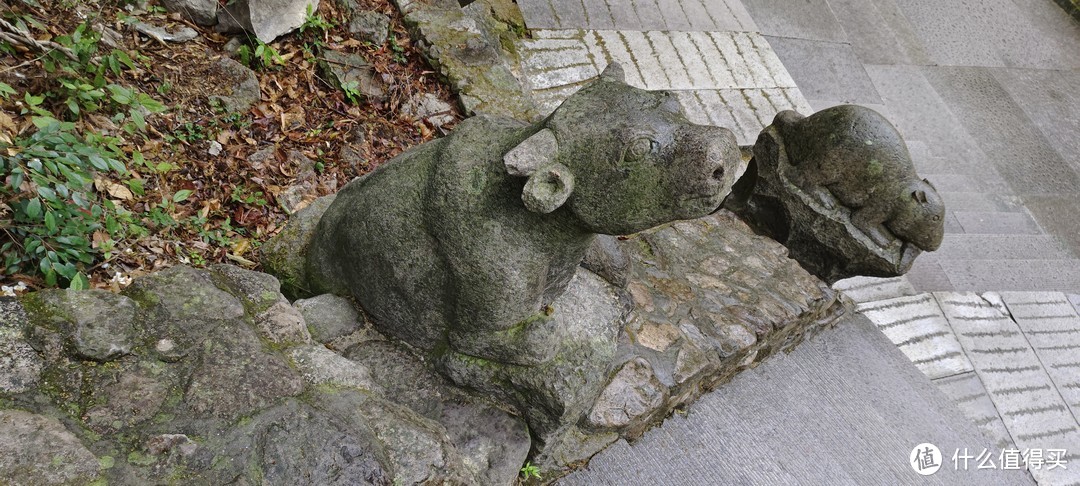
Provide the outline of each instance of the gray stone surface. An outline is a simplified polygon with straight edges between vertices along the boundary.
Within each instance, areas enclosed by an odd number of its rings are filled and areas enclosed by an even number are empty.
[[[314,12],[318,10],[319,0],[234,0],[218,10],[217,17],[218,23],[217,28],[218,32],[235,33],[239,31],[246,31],[254,35],[261,41],[268,44],[280,36],[296,29],[303,25],[308,9]]]
[[[1073,46],[1080,42],[1080,32],[1067,22],[1068,17],[1050,2],[1025,2],[1021,5],[1007,0],[991,0],[975,3],[964,2],[959,0],[914,0],[897,3],[934,64],[957,66],[1009,66],[1046,69],[1073,68],[1080,66],[1080,53]],[[1032,14],[1039,12],[1052,13],[1051,9],[1059,11],[1055,18],[1048,22]]]
[[[214,67],[229,81],[220,85],[210,87],[208,98],[213,102],[218,102],[229,111],[238,112],[244,112],[251,108],[261,98],[261,93],[255,73],[242,64],[230,58],[222,57]]]
[[[732,382],[688,408],[686,415],[678,413],[631,445],[621,441],[592,459],[588,466],[562,479],[559,484],[622,485],[631,477],[635,483],[664,485],[699,484],[703,479],[716,484],[910,484],[1034,484],[1023,471],[981,470],[953,471],[951,460],[953,449],[994,447],[981,433],[864,318],[852,318],[794,350],[735,378]],[[914,444],[930,442],[943,449],[946,463],[934,476],[921,477],[906,463]]]
[[[43,361],[27,340],[24,331],[25,327],[28,323],[28,317],[20,304],[13,298],[0,297],[0,393],[21,393],[30,389],[38,383],[43,366]]]
[[[796,38],[766,36],[767,40],[793,78],[798,80],[799,88],[807,98],[817,100],[829,100],[846,103],[865,104],[880,104],[881,99],[870,79],[866,74],[859,59],[850,45],[841,43],[807,40]]]
[[[1037,353],[1039,338],[1031,340],[1032,335],[1021,328],[1011,315],[1002,297],[993,293],[936,293],[936,297],[1017,447],[1021,449],[1062,449],[1073,451],[1080,447],[1080,427],[1066,400],[1049,374],[1055,368]],[[1037,480],[1057,484],[1077,481],[1080,477],[1080,469],[1043,468],[1031,471]],[[1041,309],[1026,309],[1029,330],[1049,330],[1033,321]],[[1033,299],[1045,303],[1039,307],[1061,306],[1050,301],[1064,303],[1063,294]],[[1032,300],[1011,298],[1015,308],[1028,306],[1021,305]],[[1056,352],[1054,347],[1043,352]]]
[[[98,459],[57,419],[20,410],[0,409],[0,474],[14,485],[69,484],[87,484],[98,478],[100,467]]]
[[[217,18],[218,2],[214,0],[163,0],[162,5],[171,12],[176,12],[198,24],[204,26],[211,26],[217,23]]]
[[[1019,194],[1076,194],[1080,189],[1080,178],[1050,145],[1020,107],[987,71],[975,68],[924,67],[925,75],[959,121],[976,140],[988,159],[1009,182],[1010,186]]]
[[[997,409],[976,373],[974,371],[933,380],[934,384],[950,399],[971,422],[977,425],[984,435],[992,441],[998,450],[1016,447],[1010,434],[1002,421]]]
[[[527,27],[534,29],[615,29],[630,31],[755,31],[757,27],[742,2],[736,0],[687,0],[683,1],[661,0],[585,0],[581,1],[561,0],[523,0],[519,2]]]
[[[371,43],[376,46],[381,46],[385,43],[388,36],[390,21],[389,17],[382,13],[370,11],[357,11],[352,13],[348,25],[349,32],[355,36],[359,40]]]
[[[846,38],[844,30],[832,14],[827,0],[811,0],[796,2],[781,0],[745,0],[744,3],[751,16],[759,26],[763,34],[771,36],[835,42],[846,42]]]
[[[915,35],[910,22],[900,11],[894,0],[829,0],[829,6],[843,28],[845,34],[860,61],[866,64],[897,64],[920,65],[928,63],[924,49]]]
[[[858,305],[857,310],[871,320],[919,369],[923,374],[932,379],[936,379],[971,372],[973,368],[933,296],[927,293],[917,295],[876,301]]]

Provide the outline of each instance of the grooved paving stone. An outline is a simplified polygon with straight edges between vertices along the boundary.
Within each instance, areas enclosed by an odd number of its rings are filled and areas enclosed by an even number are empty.
[[[880,104],[881,100],[872,82],[864,70],[862,65],[849,44],[767,36],[766,39],[784,64],[804,95],[811,99],[831,100],[845,103],[872,104]]]
[[[1052,23],[1037,21],[1028,12],[1034,9],[1060,9],[1048,2],[1022,2],[1023,6],[1011,0],[984,0],[977,2],[958,0],[907,0],[897,3],[930,56],[932,64],[974,66],[1001,66],[1055,69],[1067,69],[1080,67],[1080,51],[1074,47],[1080,42],[1080,30],[1059,22]]]
[[[1068,259],[1072,257],[1068,250],[1053,236],[1045,235],[981,235],[951,234],[944,239],[941,247],[937,251],[930,253],[934,258],[941,259],[964,260],[962,259],[1027,260],[1037,257],[1048,259]]]
[[[981,296],[974,293],[934,293],[937,299],[1018,448],[1023,449],[1065,449],[1073,452],[1080,451],[1080,427],[1037,355],[1018,325],[1010,316],[1000,296],[989,292]],[[1055,484],[1080,481],[1080,467],[1069,470],[1055,469],[1051,471],[1046,469],[1031,471],[1038,481],[1051,481]]]
[[[1080,291],[1080,261],[1073,259],[1043,260],[1034,254],[1030,260],[991,260],[987,259],[953,260],[942,259],[937,262],[957,290],[986,291]],[[913,285],[916,280],[912,278]]]
[[[738,31],[753,32],[759,29],[741,2],[737,0],[519,0],[518,2],[527,26],[532,29],[611,29],[627,31],[664,30],[693,31]]]
[[[1075,416],[1080,416],[1080,343],[1080,318],[1063,292],[1002,292],[1001,296],[1016,322],[1033,348],[1054,384]]]
[[[976,373],[971,372],[933,380],[934,384],[947,396],[952,400],[966,417],[979,427],[983,434],[992,440],[998,449],[1015,448],[1012,438],[1001,419],[993,402],[983,386]]]
[[[1022,110],[996,81],[989,70],[980,68],[923,67],[923,73],[970,135],[977,141],[987,158],[1009,183],[1013,190],[1022,196],[1029,194],[1080,194],[1080,178],[1047,141]]]
[[[944,315],[931,293],[922,294],[864,303],[857,306],[857,310],[867,317],[927,376],[932,379],[956,375],[973,371],[972,366],[963,352]]]
[[[580,83],[604,69],[610,61],[616,61],[623,67],[629,84],[645,89],[687,90],[694,89],[767,88],[796,88],[795,83],[762,35],[744,32],[686,32],[586,30],[542,30],[534,33],[534,38],[522,40],[519,47],[526,77],[541,96],[543,90],[567,84]]]
[[[813,484],[1033,484],[1023,471],[984,470],[954,471],[948,463],[932,476],[919,476],[906,461],[915,444],[931,442],[950,455],[955,448],[993,447],[988,439],[866,319],[856,315],[794,349],[790,354],[781,353],[753,369],[740,374],[729,383],[690,406],[687,416],[677,414],[630,445],[622,440],[593,458],[588,466],[560,480],[564,485]]]
[[[826,0],[744,0],[745,5],[763,34],[773,36],[836,42],[847,42],[848,40],[841,26],[833,15]]]
[[[732,130],[740,145],[753,145],[762,129],[769,125],[776,114],[785,110],[794,110],[804,114],[810,110],[798,89],[786,88],[769,89],[691,90],[675,92],[689,121],[699,124],[721,126]]]
[[[912,296],[918,293],[905,276],[886,278],[864,277],[860,276],[846,279],[835,282],[832,287],[842,292],[856,303],[864,303],[906,296]]]

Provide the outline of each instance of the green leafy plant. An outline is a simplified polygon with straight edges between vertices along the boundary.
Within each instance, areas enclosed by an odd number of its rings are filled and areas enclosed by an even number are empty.
[[[334,28],[335,24],[323,18],[318,12],[314,11],[311,4],[308,4],[306,8],[304,22],[300,28],[300,33],[302,34],[308,31],[314,31],[325,32]]]
[[[531,464],[531,462],[526,462],[520,470],[520,474],[523,480],[527,480],[531,478],[542,479],[539,467]]]
[[[393,53],[393,57],[394,61],[400,64],[407,64],[407,60],[405,56],[405,51],[404,47],[400,45],[395,35],[391,34],[388,39],[390,48]]]
[[[283,65],[284,61],[275,49],[269,45],[256,38],[253,46],[249,45],[243,45],[236,51],[242,63],[254,69],[269,68],[275,65]]]
[[[13,157],[0,158],[0,173],[8,175],[0,193],[11,210],[12,220],[3,225],[8,240],[0,246],[5,273],[39,273],[44,276],[46,285],[55,285],[61,280],[73,281],[80,272],[79,265],[90,266],[106,249],[93,243],[89,237],[102,229],[112,238],[123,236],[126,228],[117,218],[117,209],[112,202],[95,192],[92,186],[95,172],[126,174],[126,168],[120,160],[124,153],[117,147],[117,139],[92,133],[78,134],[73,123],[49,117],[33,117],[37,132],[15,141]]]
[[[146,162],[137,150],[122,149],[128,142],[115,136],[99,134],[77,121],[87,114],[97,112],[110,117],[132,136],[146,129],[146,115],[166,110],[163,104],[134,88],[110,81],[137,66],[132,56],[122,50],[100,51],[100,35],[92,29],[89,18],[68,35],[55,36],[51,41],[63,48],[50,50],[40,58],[47,75],[41,93],[19,92],[10,85],[0,83],[0,99],[20,99],[21,115],[30,115],[36,130],[26,131],[0,144],[0,218],[0,260],[4,274],[41,274],[46,285],[53,286],[66,282],[72,288],[87,288],[89,281],[84,271],[103,259],[111,258],[117,240],[147,234],[142,219],[114,203],[109,196],[126,188],[133,193],[142,194],[142,180],[132,177],[126,164],[128,160],[144,166]],[[16,18],[15,26],[27,34],[32,26],[44,30],[44,26],[28,15]]]

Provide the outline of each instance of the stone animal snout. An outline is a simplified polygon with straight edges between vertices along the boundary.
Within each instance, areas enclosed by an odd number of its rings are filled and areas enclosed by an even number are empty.
[[[907,185],[900,196],[902,200],[897,206],[896,213],[886,222],[886,226],[893,234],[902,239],[925,251],[935,251],[940,247],[944,234],[944,226],[945,208],[944,203],[934,187],[927,179],[911,182]]]

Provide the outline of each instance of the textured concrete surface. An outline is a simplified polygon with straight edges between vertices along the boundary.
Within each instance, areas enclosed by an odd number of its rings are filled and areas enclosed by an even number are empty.
[[[631,445],[621,441],[593,458],[587,467],[559,481],[562,485],[809,484],[1031,484],[1030,478],[1020,470],[976,470],[973,463],[968,470],[955,470],[951,458],[956,449],[974,451],[995,448],[928,380],[905,362],[905,358],[864,318],[856,317],[800,346],[789,355],[781,355],[736,377],[733,381],[690,407],[686,416],[676,415]],[[944,453],[944,466],[933,476],[920,477],[906,461],[913,448],[924,441],[937,445]]]

